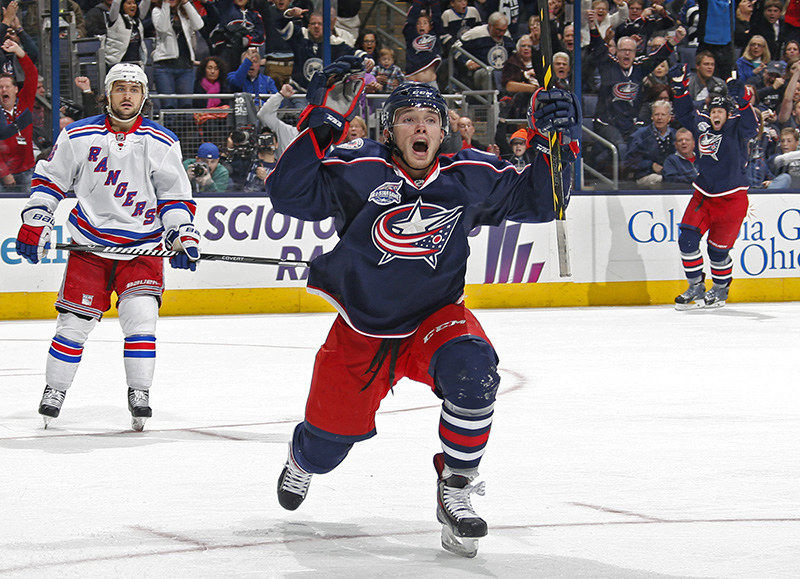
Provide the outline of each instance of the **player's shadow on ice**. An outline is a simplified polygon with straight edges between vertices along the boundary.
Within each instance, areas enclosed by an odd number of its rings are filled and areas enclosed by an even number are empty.
[[[764,314],[757,311],[736,309],[735,305],[728,304],[720,308],[699,308],[683,312],[690,315],[707,316],[736,317],[758,321],[769,321],[775,319],[775,316]]]
[[[302,576],[369,577],[576,577],[653,578],[668,576],[616,567],[587,559],[554,556],[520,552],[498,552],[485,545],[510,540],[519,545],[519,541],[513,541],[518,530],[506,528],[490,530],[490,536],[481,540],[477,556],[471,559],[458,556],[443,550],[440,544],[440,526],[434,521],[401,521],[384,517],[379,520],[370,517],[365,524],[298,521],[261,522],[265,526],[233,533],[246,544],[268,550],[278,546],[291,552],[298,563],[309,571]]]

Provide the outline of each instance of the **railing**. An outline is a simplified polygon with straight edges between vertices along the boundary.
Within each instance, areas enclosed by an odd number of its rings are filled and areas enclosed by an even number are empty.
[[[451,88],[461,89],[463,91],[473,93],[477,92],[482,93],[486,90],[477,90],[457,78],[455,56],[457,54],[462,54],[467,58],[476,62],[481,68],[485,70],[491,84],[494,85],[494,73],[496,69],[490,66],[477,57],[462,48],[454,45],[450,50],[448,56],[448,69],[450,73],[449,83]],[[488,105],[489,101],[484,99],[483,103]]]
[[[582,132],[584,139],[581,145],[583,150],[586,141],[585,137],[589,137],[594,140],[599,144],[607,148],[611,151],[612,159],[612,164],[611,166],[612,176],[610,180],[604,175],[586,163],[585,157],[582,160],[582,170],[588,173],[603,183],[609,185],[614,189],[619,189],[619,154],[616,146],[593,131],[585,126],[582,126]]]
[[[395,30],[399,27],[401,31],[406,19],[406,13],[393,3],[388,0],[373,0],[372,4],[364,17],[362,21],[362,29],[366,27],[373,29],[376,33],[383,41],[388,42],[395,46],[401,52],[405,52],[405,43],[399,40],[389,32]],[[399,57],[397,60],[402,61]]]

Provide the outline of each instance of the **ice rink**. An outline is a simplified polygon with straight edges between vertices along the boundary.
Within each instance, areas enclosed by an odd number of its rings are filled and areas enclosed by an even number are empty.
[[[58,419],[45,431],[36,410],[44,384],[44,364],[55,321],[0,322],[0,576],[41,577],[706,577],[800,577],[800,386],[797,369],[800,346],[800,303],[783,304],[731,304],[720,310],[677,313],[670,307],[591,308],[475,311],[500,354],[501,385],[489,447],[480,469],[487,494],[472,501],[490,527],[475,559],[464,559],[441,550],[435,512],[435,477],[431,457],[438,449],[438,400],[422,385],[403,380],[385,400],[378,417],[378,437],[356,445],[340,468],[312,480],[309,496],[297,512],[281,510],[274,491],[293,426],[302,416],[314,355],[334,317],[330,314],[163,318],[159,321],[156,378],[150,399],[155,413],[143,433],[130,432],[118,320],[103,320],[87,342],[81,366]]]

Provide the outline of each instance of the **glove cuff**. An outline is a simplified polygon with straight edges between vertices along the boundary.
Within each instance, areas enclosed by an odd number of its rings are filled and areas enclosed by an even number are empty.
[[[308,105],[303,111],[298,122],[298,130],[302,132],[307,128],[311,129],[313,141],[317,150],[317,155],[322,158],[326,149],[331,146],[339,143],[345,136],[349,128],[349,123],[341,114],[329,108],[317,105]]]

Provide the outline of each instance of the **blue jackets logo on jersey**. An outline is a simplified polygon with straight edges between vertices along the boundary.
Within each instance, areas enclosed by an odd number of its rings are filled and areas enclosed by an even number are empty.
[[[402,186],[402,181],[396,182],[386,182],[380,185],[369,194],[368,202],[373,202],[379,205],[389,205],[393,203],[400,203],[401,199],[401,195],[399,191]]]
[[[427,262],[432,268],[436,268],[438,255],[444,250],[457,221],[463,212],[461,206],[449,210],[437,205],[423,203],[421,198],[417,198],[415,203],[393,208],[380,215],[372,226],[372,238],[375,245],[383,254],[378,265],[382,265],[396,258],[405,259],[421,259]]]
[[[612,87],[613,101],[623,101],[632,102],[637,98],[639,86],[637,83],[627,81],[625,82],[621,82],[616,84]]]
[[[717,153],[718,153],[721,143],[723,134],[704,133],[700,135],[698,142],[698,150],[700,155],[707,155],[718,161]]]

